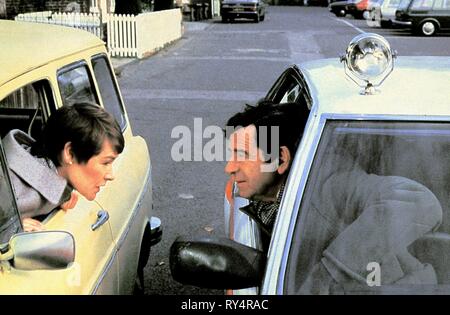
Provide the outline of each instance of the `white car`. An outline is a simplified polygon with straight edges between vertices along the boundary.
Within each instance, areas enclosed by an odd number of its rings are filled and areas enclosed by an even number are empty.
[[[398,7],[401,1],[402,0],[384,0],[380,6],[375,6],[373,11],[372,16],[375,21],[380,21],[380,26],[384,28],[384,27],[388,27],[392,26],[392,21],[395,20],[395,14]]]
[[[171,247],[171,270],[174,278],[183,283],[212,288],[232,289],[255,288],[244,293],[276,294],[450,294],[450,201],[448,192],[450,185],[450,88],[450,57],[395,57],[389,43],[377,34],[364,33],[353,39],[342,58],[319,60],[289,67],[280,77],[269,92],[267,98],[276,102],[295,101],[311,110],[289,175],[267,254],[258,249],[258,226],[235,207],[228,211],[229,239],[211,238],[195,239],[180,236]]]

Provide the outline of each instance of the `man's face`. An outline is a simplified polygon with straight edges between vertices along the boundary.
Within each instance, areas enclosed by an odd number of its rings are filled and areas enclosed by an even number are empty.
[[[276,169],[271,172],[267,172],[267,164],[262,161],[262,150],[257,145],[256,128],[253,124],[244,128],[240,128],[230,135],[229,148],[231,151],[231,159],[226,163],[225,172],[230,175],[232,180],[236,182],[239,189],[239,195],[244,198],[258,200],[271,200],[275,198],[278,191],[277,180],[277,174]]]

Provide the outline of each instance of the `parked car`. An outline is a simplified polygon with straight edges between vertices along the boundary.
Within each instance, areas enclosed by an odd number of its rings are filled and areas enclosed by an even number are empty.
[[[396,12],[396,16],[393,22],[398,25],[409,27],[414,32],[426,36],[431,36],[441,31],[450,31],[450,2],[446,0],[432,0],[428,1],[422,0],[402,0]]]
[[[338,1],[330,3],[329,7],[329,11],[330,11],[339,17],[343,17],[347,14],[351,14],[355,18],[359,19],[363,18],[364,12],[367,12],[368,0],[346,0],[344,1]]]
[[[383,29],[384,28],[392,26],[392,22],[395,18],[395,14],[398,7],[401,1],[402,0],[384,0],[381,6],[375,6],[372,15],[375,21],[380,21],[380,25]]]
[[[151,216],[152,196],[151,163],[146,140],[134,134],[104,42],[90,33],[72,28],[43,24],[7,21],[0,21],[0,124],[0,139],[11,129],[21,129],[34,138],[38,137],[49,116],[58,108],[76,102],[88,101],[97,103],[111,113],[119,123],[125,139],[125,148],[114,164],[115,179],[100,191],[92,202],[81,196],[75,208],[66,212],[56,209],[41,219],[46,231],[23,233],[15,196],[8,174],[8,163],[0,140],[0,242],[1,253],[0,294],[129,294],[142,287],[143,271],[149,256],[150,247],[158,242],[162,233],[160,219]]]
[[[384,1],[385,0],[369,0],[367,5],[367,9],[364,13],[363,15],[364,19],[372,21],[376,21],[378,17],[377,16],[377,11],[381,13],[381,9],[380,9]]]
[[[450,147],[450,88],[450,57],[395,57],[394,51],[382,36],[365,32],[352,39],[343,57],[313,61],[289,67],[277,80],[267,94],[267,99],[277,102],[294,101],[310,110],[309,116],[289,174],[267,253],[260,251],[259,225],[236,208],[247,200],[236,197],[237,207],[226,206],[229,239],[210,237],[204,238],[180,237],[172,244],[170,261],[173,278],[182,283],[212,288],[235,289],[255,287],[253,293],[272,294],[449,294],[450,250],[450,202],[448,196],[450,173],[448,154]],[[353,171],[365,175],[360,177],[351,175]]]
[[[253,19],[257,23],[260,21],[264,21],[266,12],[267,5],[265,0],[222,0],[220,7],[220,14],[222,18],[222,22],[232,22],[238,18]]]

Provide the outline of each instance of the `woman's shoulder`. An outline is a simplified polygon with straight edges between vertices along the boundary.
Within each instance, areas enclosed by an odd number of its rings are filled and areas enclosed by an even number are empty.
[[[9,148],[11,147],[13,148],[18,145],[24,147],[22,146],[31,147],[35,142],[35,140],[30,136],[21,130],[17,129],[11,129],[5,136],[2,141],[4,146]]]

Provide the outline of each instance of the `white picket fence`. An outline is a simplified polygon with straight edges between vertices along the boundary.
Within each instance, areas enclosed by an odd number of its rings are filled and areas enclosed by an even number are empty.
[[[112,56],[127,57],[138,57],[137,36],[137,29],[136,16],[130,15],[125,15],[107,14],[105,21],[107,25],[107,44],[108,50]]]
[[[136,16],[130,15],[105,14],[101,17],[99,14],[75,13],[53,13],[50,11],[20,14],[15,19],[19,21],[23,21],[61,25],[86,30],[106,41],[108,50],[111,56],[116,57],[134,57],[141,58],[163,47],[167,44],[181,37],[181,26],[182,18],[180,9],[174,9],[155,12],[144,13]],[[107,32],[107,37],[103,38],[103,31],[105,25]]]
[[[103,38],[102,25],[100,15],[96,14],[80,13],[53,13],[50,11],[43,11],[39,12],[20,14],[15,17],[15,21],[22,21],[40,23],[52,24],[64,26],[72,27],[84,30],[92,33],[101,38]]]

